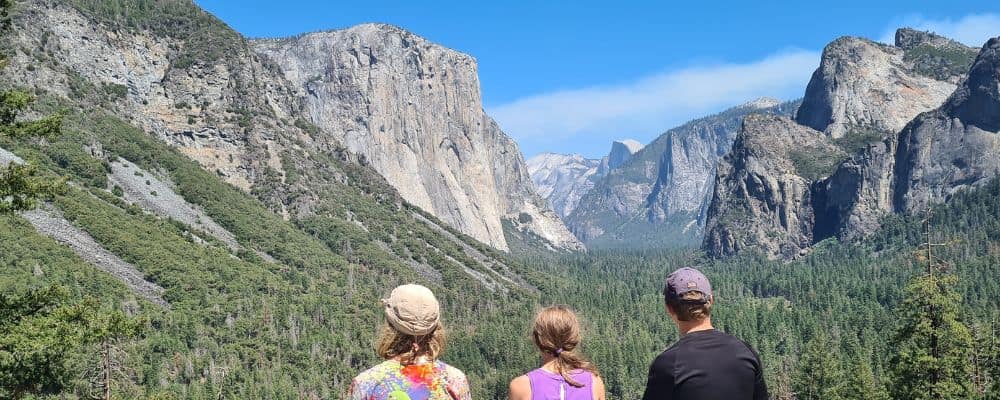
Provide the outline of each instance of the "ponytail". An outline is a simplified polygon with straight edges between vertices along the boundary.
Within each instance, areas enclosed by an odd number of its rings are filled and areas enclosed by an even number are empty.
[[[533,334],[533,341],[537,348],[555,356],[557,371],[567,383],[574,387],[583,387],[584,385],[571,377],[570,373],[575,370],[583,370],[599,377],[598,369],[576,349],[581,342],[581,330],[575,314],[566,306],[552,306],[543,310],[536,316]]]
[[[574,387],[583,387],[584,385],[578,382],[571,377],[570,373],[575,370],[584,370],[596,376],[600,376],[598,372],[591,362],[580,354],[570,350],[564,350],[556,353],[556,363],[557,371],[567,383]]]

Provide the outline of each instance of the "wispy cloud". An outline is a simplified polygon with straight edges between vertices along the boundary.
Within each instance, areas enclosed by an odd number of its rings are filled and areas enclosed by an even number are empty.
[[[776,54],[754,62],[739,64],[718,64],[698,66],[647,76],[622,85],[600,86],[542,94],[523,98],[488,110],[506,132],[514,137],[529,155],[558,144],[558,150],[564,150],[588,152],[586,147],[577,149],[566,149],[567,140],[598,142],[600,146],[607,146],[611,139],[632,136],[647,140],[671,126],[762,96],[768,96],[785,99],[801,96],[812,72],[819,63],[819,53],[814,51],[794,50]]]
[[[969,46],[980,47],[990,38],[1000,35],[1000,15],[989,13],[984,14],[975,14],[967,15],[958,19],[929,19],[919,15],[911,15],[900,18],[888,26],[879,40],[886,43],[893,43],[895,30],[899,27],[909,27],[920,30],[930,31],[946,37],[951,38]]]

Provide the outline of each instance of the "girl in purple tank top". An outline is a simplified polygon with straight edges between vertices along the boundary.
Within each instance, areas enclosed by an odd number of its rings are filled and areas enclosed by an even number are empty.
[[[553,306],[542,310],[535,318],[532,339],[541,354],[541,367],[516,378],[510,384],[510,400],[605,400],[605,392],[604,385],[595,366],[584,357],[577,349],[581,341],[581,330],[576,315],[567,306]]]

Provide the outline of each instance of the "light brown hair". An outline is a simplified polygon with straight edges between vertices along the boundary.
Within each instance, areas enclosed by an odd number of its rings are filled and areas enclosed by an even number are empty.
[[[415,336],[401,333],[387,323],[383,324],[379,330],[375,344],[375,350],[380,357],[387,360],[399,357],[401,364],[409,364],[418,358],[424,356],[430,361],[437,360],[444,350],[446,339],[446,333],[442,324],[438,322],[434,330],[427,335]],[[417,348],[415,350],[413,344],[417,344]]]
[[[584,370],[598,376],[599,374],[595,366],[578,351],[582,338],[580,325],[574,312],[566,306],[556,305],[541,310],[535,318],[532,336],[533,342],[538,349],[555,357],[557,370],[566,382],[575,387],[584,386],[570,377],[570,372],[574,370]]]
[[[691,291],[682,295],[680,299],[676,300],[667,297],[666,302],[667,306],[676,314],[678,320],[687,322],[690,321],[700,321],[710,317],[713,302],[711,298],[706,299],[704,294],[696,291]]]

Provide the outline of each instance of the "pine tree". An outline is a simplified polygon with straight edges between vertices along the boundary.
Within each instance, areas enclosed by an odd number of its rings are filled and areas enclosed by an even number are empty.
[[[12,296],[0,294],[0,397],[17,399],[29,394],[42,394],[59,393],[72,377],[72,370],[66,366],[66,358],[87,339],[85,326],[92,315],[92,308],[85,304],[67,304],[67,291],[56,286],[30,291],[22,295]]]
[[[840,366],[841,364],[834,349],[833,342],[824,332],[819,331],[806,344],[803,352],[798,361],[798,367],[792,383],[796,398],[800,400],[834,400],[841,399],[841,394],[843,382],[843,372]]]
[[[893,377],[892,389],[894,397],[917,400],[928,399],[966,399],[972,396],[972,372],[970,364],[973,341],[970,331],[960,320],[961,295],[956,291],[958,277],[944,272],[943,263],[935,257],[932,249],[938,245],[931,241],[929,216],[925,223],[927,242],[923,244],[920,255],[926,271],[911,281],[906,289],[906,295],[898,310],[900,324],[893,341],[896,352],[891,361]]]
[[[984,398],[988,400],[1000,400],[1000,336],[998,336],[996,322],[992,322],[988,333],[989,341],[989,345],[985,352],[988,356],[988,360],[984,362],[984,368],[989,379],[989,386],[986,390]]]
[[[869,361],[871,359],[867,355],[863,358],[857,358],[850,363],[847,373],[845,385],[843,387],[841,393],[843,399],[852,400],[887,400],[889,397],[883,386],[879,384],[875,377]]]

